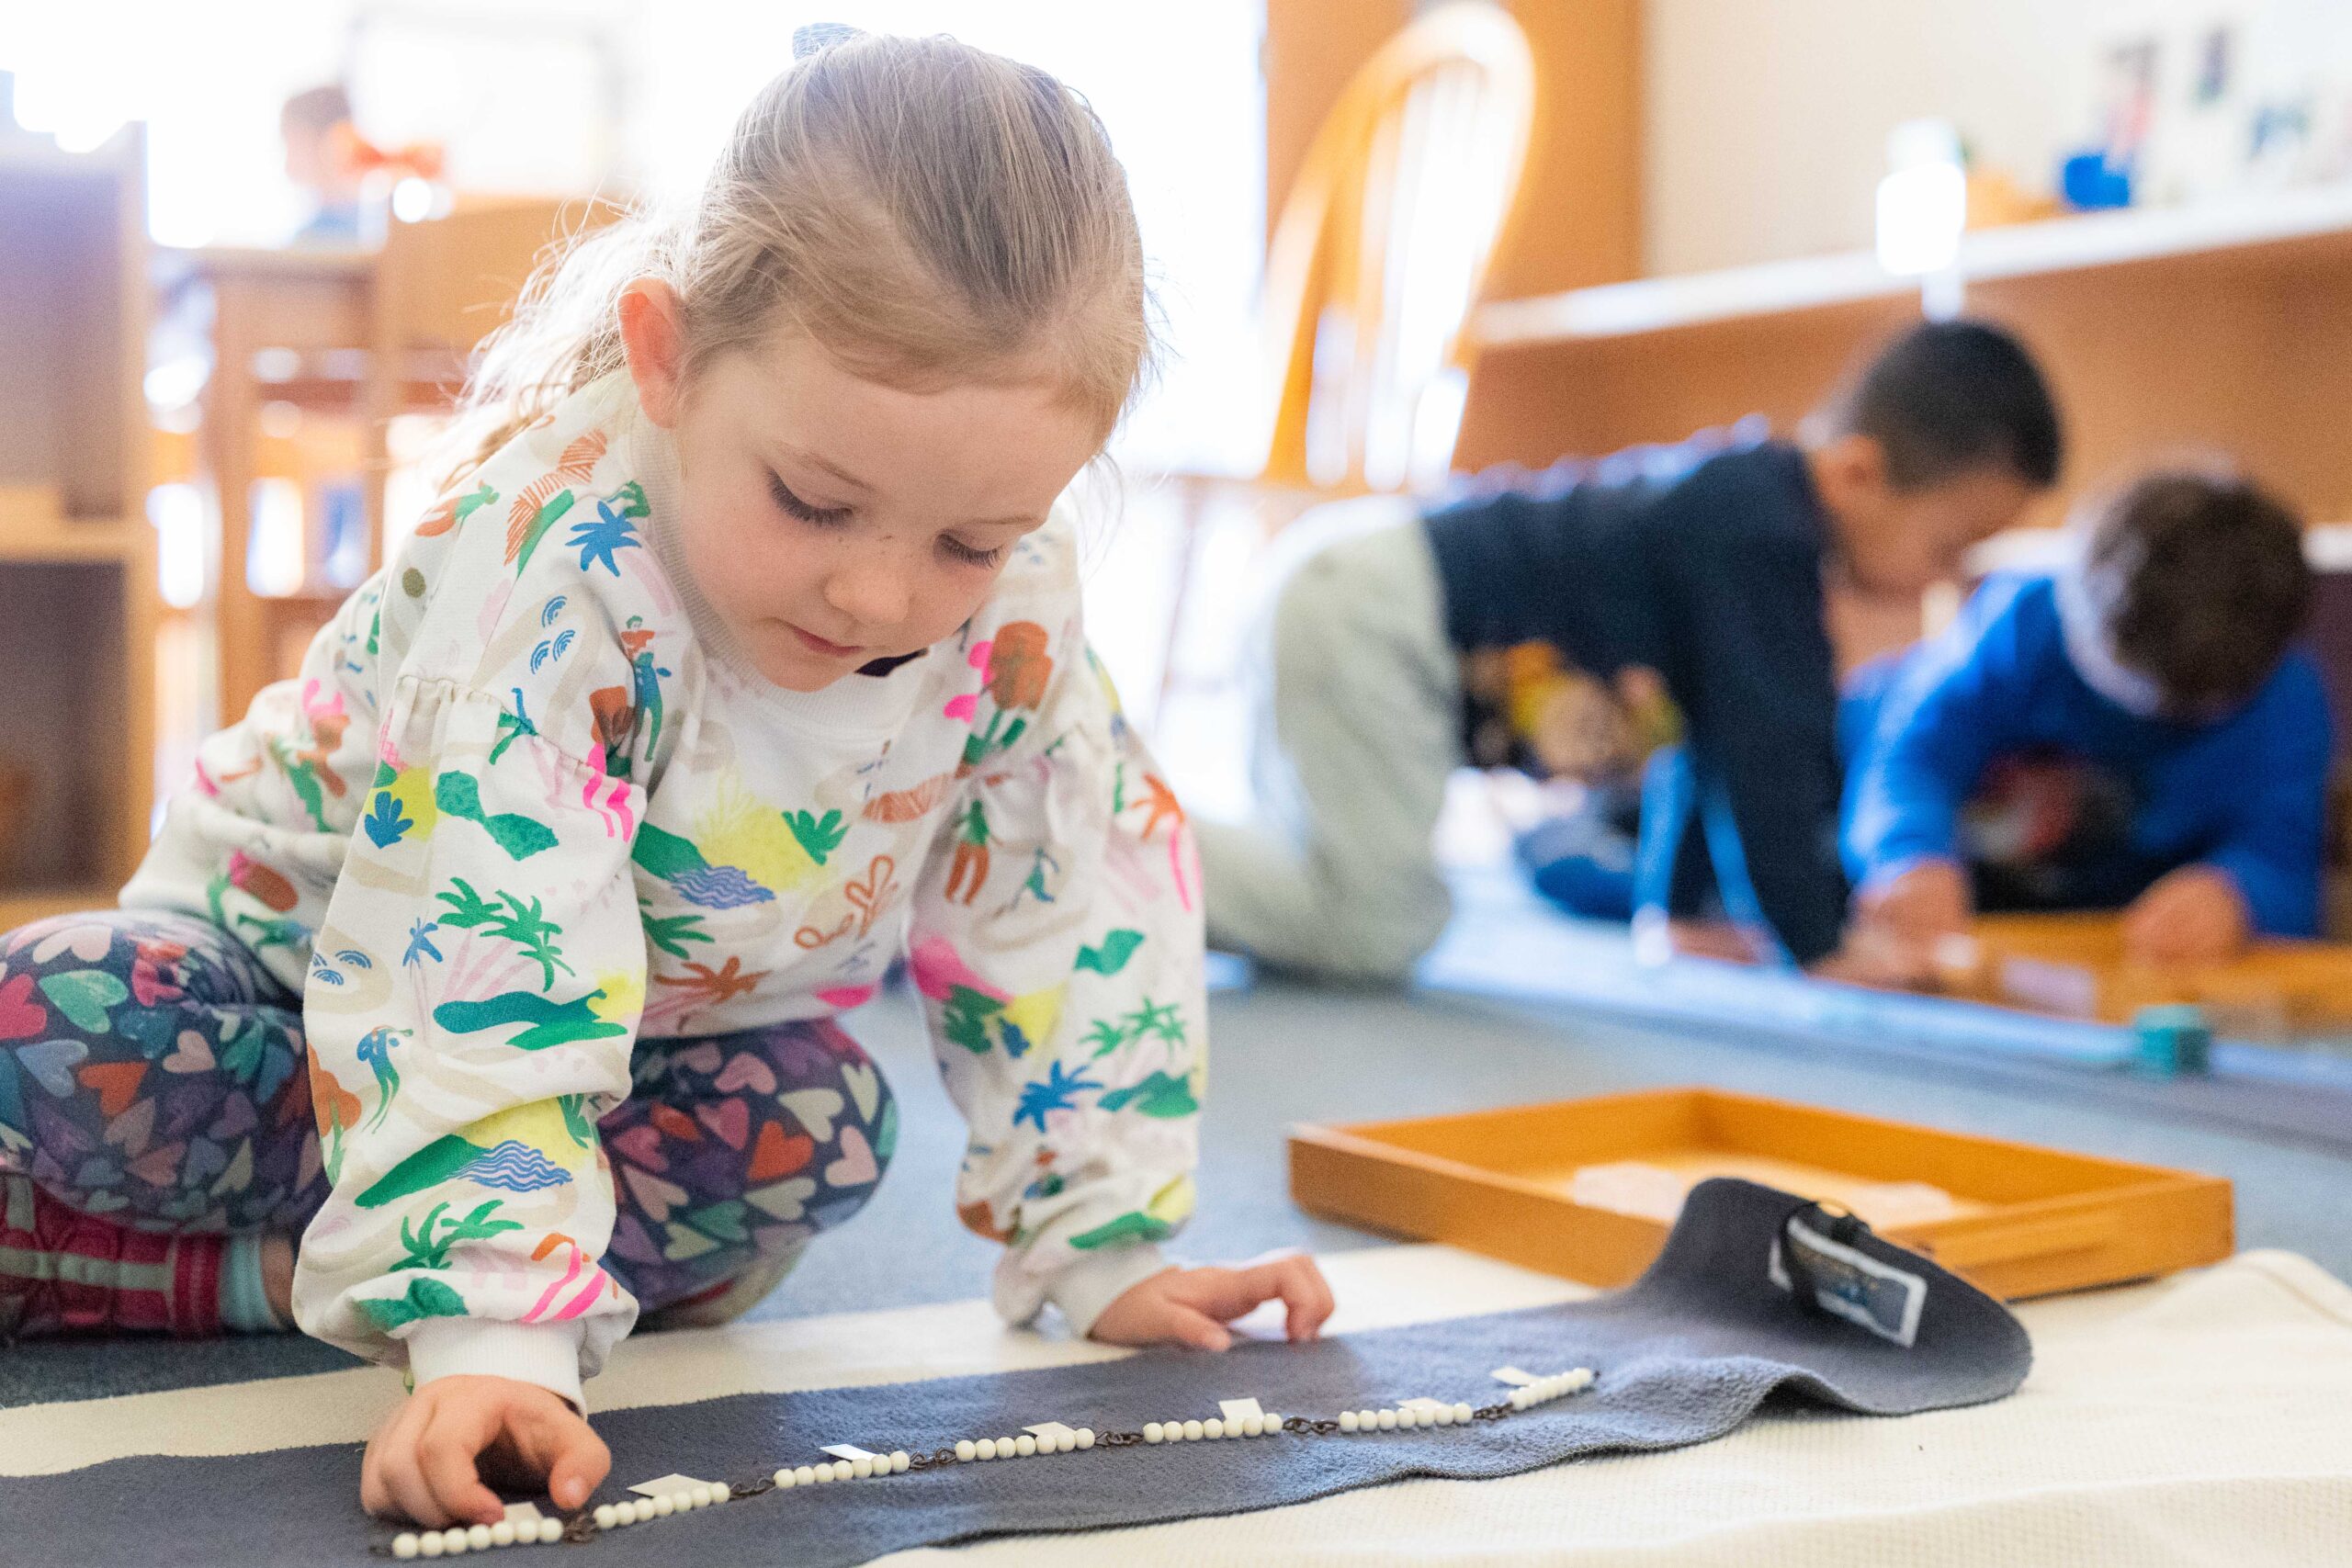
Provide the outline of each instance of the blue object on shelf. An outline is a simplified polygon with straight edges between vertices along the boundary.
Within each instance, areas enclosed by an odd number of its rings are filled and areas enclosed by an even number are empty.
[[[2060,192],[2072,208],[2086,211],[2128,208],[2132,201],[2132,180],[2131,164],[2112,165],[2102,150],[2090,150],[2067,157],[2061,165]]]
[[[2211,1072],[2211,1032],[2203,1009],[2187,1003],[2143,1008],[2135,1017],[2133,1026],[2137,1047],[2133,1065],[2138,1072],[2155,1077],[2204,1076]]]

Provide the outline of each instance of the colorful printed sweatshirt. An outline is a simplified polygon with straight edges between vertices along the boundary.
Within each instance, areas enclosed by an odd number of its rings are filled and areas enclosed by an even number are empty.
[[[488,1371],[539,1382],[575,1400],[637,1310],[599,1265],[616,1214],[596,1122],[629,1090],[632,1044],[831,1015],[865,1001],[902,949],[926,1009],[944,1083],[971,1126],[956,1201],[967,1226],[1006,1243],[995,1302],[1016,1323],[1053,1301],[1081,1333],[1118,1293],[1162,1266],[1153,1247],[1189,1213],[1204,1064],[1202,913],[1186,822],[1082,639],[1074,530],[1062,513],[1015,549],[988,603],[959,634],[911,660],[797,694],[760,679],[694,588],[671,537],[675,449],[617,376],[576,394],[471,474],[312,643],[300,677],[262,693],[244,721],[210,739],[123,903],[201,913],[239,936],[304,999],[314,1099],[333,1192],[300,1247],[295,1311],[305,1330],[415,1377]],[[809,1184],[750,1179],[747,1203],[788,1220]]]

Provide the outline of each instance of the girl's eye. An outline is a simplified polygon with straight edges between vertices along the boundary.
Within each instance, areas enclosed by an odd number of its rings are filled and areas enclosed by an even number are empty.
[[[1002,546],[981,551],[949,536],[943,535],[939,539],[940,547],[952,558],[964,564],[979,568],[993,568],[1001,561],[1004,554]]]
[[[770,473],[768,483],[773,502],[786,513],[805,522],[821,525],[836,525],[848,522],[852,514],[850,508],[819,508],[804,501],[786,487],[779,477]]]

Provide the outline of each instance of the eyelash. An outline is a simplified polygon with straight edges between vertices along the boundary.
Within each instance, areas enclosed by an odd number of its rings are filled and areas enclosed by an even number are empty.
[[[992,568],[1000,562],[1005,553],[1001,547],[981,551],[944,535],[939,541],[940,547],[953,558],[964,564],[979,568]]]
[[[787,488],[778,477],[771,474],[768,481],[772,498],[776,505],[786,513],[804,522],[825,526],[835,526],[849,521],[852,512],[847,508],[818,508],[804,501]]]
[[[768,482],[773,501],[786,513],[806,523],[827,527],[842,525],[852,518],[851,508],[819,508],[809,504],[788,489],[780,479],[771,473]],[[1001,547],[981,551],[944,535],[938,542],[942,551],[959,563],[983,569],[998,566],[1005,552]]]

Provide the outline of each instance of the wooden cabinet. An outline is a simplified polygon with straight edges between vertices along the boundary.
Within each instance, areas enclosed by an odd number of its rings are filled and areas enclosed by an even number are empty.
[[[147,845],[154,774],[155,585],[153,531],[144,517],[147,429],[141,390],[145,349],[144,138],[131,126],[96,151],[70,154],[0,123],[0,930],[59,908],[108,905]]]

